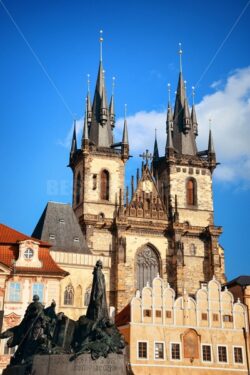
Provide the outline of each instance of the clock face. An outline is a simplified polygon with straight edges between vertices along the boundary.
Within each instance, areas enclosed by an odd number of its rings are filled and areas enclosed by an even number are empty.
[[[26,259],[30,259],[34,256],[34,252],[33,249],[29,248],[27,248],[24,253],[25,260]]]
[[[143,190],[147,193],[153,192],[152,191],[153,189],[152,182],[148,180],[147,180],[143,182]]]

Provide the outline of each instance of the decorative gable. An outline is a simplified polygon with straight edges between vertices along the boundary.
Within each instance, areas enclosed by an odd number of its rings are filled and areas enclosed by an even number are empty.
[[[26,240],[24,241],[20,241],[19,244],[19,255],[15,265],[17,267],[25,267],[30,268],[28,267],[35,268],[40,268],[42,267],[42,263],[39,259],[38,255],[39,249],[39,242],[35,242],[34,240]]]
[[[152,175],[149,169],[148,165],[144,165],[142,173],[142,176],[138,183],[137,187],[127,208],[126,209],[126,216],[136,217],[140,218],[157,219],[163,220],[166,219],[166,211],[161,199],[156,185]]]

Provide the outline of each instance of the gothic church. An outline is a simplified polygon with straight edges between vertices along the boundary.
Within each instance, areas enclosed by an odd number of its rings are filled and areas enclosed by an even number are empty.
[[[144,160],[141,170],[135,171],[136,179],[132,176],[130,189],[124,187],[124,179],[126,163],[129,157],[129,144],[127,120],[124,120],[123,138],[119,143],[114,141],[115,114],[114,97],[113,93],[108,105],[102,57],[101,55],[93,102],[91,102],[89,89],[87,94],[85,116],[81,147],[78,149],[75,128],[73,135],[69,164],[73,173],[73,202],[72,207],[84,235],[88,249],[93,254],[111,258],[110,268],[109,301],[119,311],[131,300],[136,290],[141,289],[158,275],[169,282],[179,296],[185,291],[193,296],[203,283],[207,283],[214,275],[219,282],[225,283],[223,248],[219,245],[219,237],[223,229],[214,224],[212,187],[212,175],[216,165],[216,156],[210,129],[207,150],[197,151],[196,139],[198,132],[198,126],[194,104],[190,113],[182,70],[180,70],[174,109],[172,110],[170,100],[167,109],[165,155],[159,156],[157,140],[155,140],[153,156],[151,162],[148,152],[144,153]]]

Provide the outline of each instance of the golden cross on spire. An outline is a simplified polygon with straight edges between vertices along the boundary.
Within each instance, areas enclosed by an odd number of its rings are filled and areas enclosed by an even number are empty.
[[[100,61],[102,61],[102,48],[103,38],[102,33],[103,35],[103,30],[100,30],[100,35],[99,39],[100,45]]]
[[[153,157],[151,153],[150,154],[148,149],[147,148],[145,153],[144,151],[143,154],[138,155],[143,158],[143,161],[146,161],[146,165],[148,165],[148,161],[153,159]]]

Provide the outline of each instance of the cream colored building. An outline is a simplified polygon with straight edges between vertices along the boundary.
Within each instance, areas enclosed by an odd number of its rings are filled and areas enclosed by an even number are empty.
[[[35,294],[39,296],[41,302],[46,306],[50,305],[54,299],[58,308],[60,303],[60,282],[68,273],[60,268],[53,260],[50,254],[50,244],[36,240],[0,223],[0,298],[1,324],[2,332],[20,323],[23,317],[27,307]],[[0,340],[0,373],[10,361],[10,355],[14,353],[15,348],[8,348],[6,344],[7,340]]]
[[[236,373],[241,374],[248,374],[249,347],[245,339],[243,329],[249,334],[248,318],[246,306],[239,301],[234,303],[233,295],[227,290],[221,291],[221,285],[215,278],[198,290],[194,298],[190,296],[185,291],[183,296],[177,297],[173,289],[158,276],[153,281],[153,287],[143,287],[142,293],[138,292],[131,302],[116,318],[117,324],[129,343],[130,347],[130,365],[135,375],[174,374],[179,375],[187,373],[192,375],[223,374],[227,375]]]

